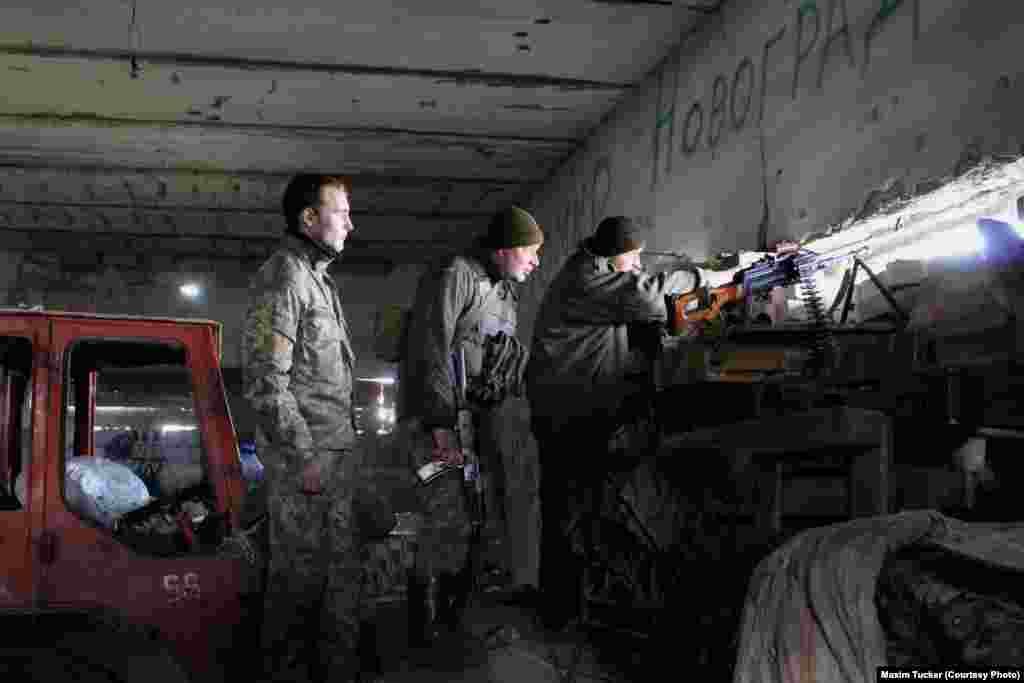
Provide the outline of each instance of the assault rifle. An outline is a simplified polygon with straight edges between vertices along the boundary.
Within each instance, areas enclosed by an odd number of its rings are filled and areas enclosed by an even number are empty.
[[[440,476],[454,469],[461,467],[464,481],[473,488],[473,511],[474,519],[482,519],[482,484],[476,447],[476,436],[472,412],[468,409],[467,396],[467,382],[464,350],[460,347],[459,351],[451,353],[451,367],[455,380],[456,432],[457,446],[462,454],[463,462],[461,466],[431,460],[417,470],[417,475],[421,483],[425,485],[430,483]]]
[[[455,389],[457,422],[456,427],[457,442],[463,456],[463,477],[466,484],[471,490],[471,515],[475,526],[482,526],[484,515],[483,490],[483,481],[477,449],[477,441],[473,415],[467,404],[467,381],[464,350],[460,347],[459,351],[453,355],[453,363],[455,370],[456,385]]]
[[[454,393],[456,412],[456,444],[462,456],[462,465],[456,465],[432,461],[416,470],[422,484],[427,485],[442,475],[456,469],[461,469],[462,487],[468,509],[471,525],[471,534],[469,540],[469,553],[466,564],[458,573],[451,587],[450,602],[445,610],[454,623],[458,614],[464,610],[478,586],[480,557],[482,551],[483,529],[485,518],[484,487],[480,469],[474,418],[468,406],[466,367],[464,349],[460,346],[458,351],[451,353],[451,367],[454,378]]]
[[[467,496],[471,526],[471,535],[469,541],[469,550],[466,565],[460,573],[459,587],[456,595],[453,599],[453,609],[458,612],[465,608],[479,584],[479,568],[483,542],[483,533],[486,514],[483,473],[481,471],[476,433],[473,415],[467,404],[467,381],[464,349],[460,346],[458,351],[453,354],[457,422],[456,427],[457,442],[463,457],[463,489]]]

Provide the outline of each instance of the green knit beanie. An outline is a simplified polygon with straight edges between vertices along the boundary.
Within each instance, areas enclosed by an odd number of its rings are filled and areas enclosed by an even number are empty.
[[[517,207],[512,207],[496,213],[490,223],[484,239],[484,246],[491,249],[511,248],[541,244],[544,239],[544,235],[535,219],[526,211]]]
[[[623,216],[612,216],[602,220],[593,236],[584,241],[584,245],[594,254],[603,257],[612,257],[639,249],[644,247],[644,242],[639,235],[639,226],[633,219]]]

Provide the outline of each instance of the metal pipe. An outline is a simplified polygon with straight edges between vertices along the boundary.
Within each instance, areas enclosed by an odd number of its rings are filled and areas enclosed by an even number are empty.
[[[1024,439],[1024,430],[1018,429],[999,428],[987,427],[981,427],[976,430],[976,435],[995,438],[1003,438]]]

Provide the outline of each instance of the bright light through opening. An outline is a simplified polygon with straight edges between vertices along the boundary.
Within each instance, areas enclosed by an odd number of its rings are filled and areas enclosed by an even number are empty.
[[[180,432],[187,432],[196,431],[197,427],[194,425],[170,424],[165,424],[160,428],[161,433]]]
[[[144,406],[130,406],[108,405],[96,406],[95,411],[98,413],[152,413],[157,412],[157,408]],[[69,412],[74,412],[74,406],[69,406]]]
[[[187,283],[180,286],[179,290],[182,296],[191,299],[197,299],[200,295],[202,291],[201,287],[195,283]]]
[[[917,242],[889,253],[887,261],[895,260],[899,258],[929,261],[936,259],[969,257],[983,253],[985,248],[985,242],[981,232],[976,225],[971,224],[939,232]]]

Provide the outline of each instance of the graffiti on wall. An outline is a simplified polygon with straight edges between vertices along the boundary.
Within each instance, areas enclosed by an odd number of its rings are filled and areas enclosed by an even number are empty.
[[[920,0],[860,0],[872,2],[866,24],[858,30],[849,23],[849,4],[858,0],[803,0],[789,17],[757,47],[756,52],[738,57],[732,70],[715,74],[703,93],[694,93],[687,102],[679,91],[683,61],[681,55],[663,64],[658,75],[656,115],[653,136],[651,190],[671,174],[675,157],[690,158],[702,150],[714,150],[724,139],[764,120],[769,76],[772,70],[789,63],[791,72],[788,82],[791,98],[797,99],[802,85],[811,84],[821,91],[829,74],[834,73],[844,64],[866,74],[872,60],[872,46],[880,34],[899,19],[907,22],[909,39],[916,42],[920,33]]]
[[[689,74],[682,47],[656,71],[656,113],[652,135],[650,189],[652,193],[680,167],[705,151],[712,155],[732,137],[759,126],[770,113],[765,111],[771,96],[784,95],[796,100],[804,90],[823,89],[830,77],[852,68],[865,78],[874,57],[881,52],[875,44],[881,35],[902,36],[903,41],[916,42],[920,35],[920,0],[800,0],[774,30],[736,56],[729,67],[716,74]],[[569,188],[555,201],[550,218],[553,222],[545,252],[555,262],[574,250],[577,242],[591,233],[599,220],[607,215],[615,182],[631,187],[644,177],[614,177],[614,159],[608,154],[595,158],[580,151],[565,172]],[[759,244],[767,240],[768,193],[765,179],[763,216],[758,237]],[[542,290],[557,269],[543,268],[535,285]],[[650,215],[634,216],[644,227],[653,228],[656,220]],[[860,19],[851,24],[851,8]],[[688,88],[685,79],[703,85]],[[766,163],[762,147],[762,168]]]

